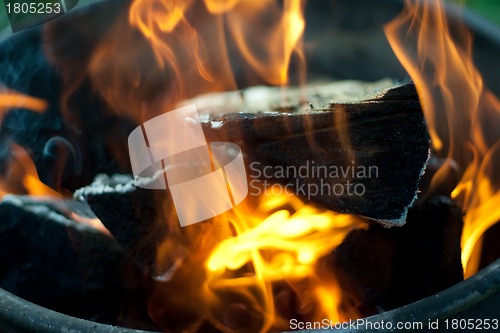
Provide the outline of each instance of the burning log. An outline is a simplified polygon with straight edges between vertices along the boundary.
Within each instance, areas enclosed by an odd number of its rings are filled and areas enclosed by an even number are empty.
[[[320,260],[318,264],[319,275],[324,277],[333,274],[343,289],[343,305],[348,308],[354,306],[358,312],[365,316],[406,305],[443,290],[463,280],[463,272],[461,262],[460,242],[462,227],[462,210],[448,198],[439,196],[432,198],[423,205],[410,208],[406,225],[401,228],[386,229],[377,225],[371,225],[369,230],[356,230],[347,236],[343,243],[330,255]],[[357,304],[362,304],[361,309]]]
[[[424,171],[429,152],[429,139],[417,95],[413,85],[400,86],[386,91],[368,100],[346,103],[332,103],[328,102],[338,89],[335,85],[310,86],[306,93],[309,102],[305,108],[300,104],[298,91],[293,91],[289,94],[295,98],[284,108],[289,112],[283,112],[283,106],[276,106],[274,97],[280,93],[279,88],[261,88],[258,94],[243,91],[243,94],[264,96],[263,100],[255,99],[259,110],[273,111],[277,109],[282,112],[227,113],[229,95],[216,96],[212,95],[190,101],[196,104],[201,114],[207,113],[216,114],[203,124],[207,141],[228,141],[238,143],[247,155],[250,183],[257,178],[270,184],[279,183],[286,187],[291,186],[297,195],[339,212],[361,215],[391,225],[404,225],[407,210],[415,198],[420,177]],[[244,103],[240,109],[247,109]]]
[[[83,317],[93,318],[99,321],[115,320],[123,304],[120,304],[121,294],[126,285],[130,285],[130,266],[123,250],[112,237],[90,226],[77,222],[65,214],[70,211],[79,212],[83,215],[91,213],[87,205],[74,201],[51,201],[19,196],[3,197],[0,208],[0,286],[19,296],[36,303],[57,310]]]
[[[417,186],[428,156],[428,138],[423,117],[414,87],[407,85],[386,91],[368,101],[328,105],[328,109],[320,109],[307,113],[301,112],[297,106],[299,94],[292,91],[290,95],[298,99],[291,102],[287,113],[228,113],[227,98],[232,98],[233,93],[225,93],[198,98],[187,103],[194,102],[198,107],[205,135],[209,142],[226,141],[237,142],[245,153],[250,188],[255,180],[309,187],[325,184],[333,188],[344,181],[352,181],[353,187],[361,186],[365,189],[363,195],[330,195],[318,192],[303,196],[330,209],[367,216],[389,224],[404,224],[406,211],[416,195]],[[168,234],[173,230],[177,220],[168,191],[152,191],[136,187],[131,178],[126,176],[99,176],[93,184],[76,192],[75,197],[87,201],[97,215],[128,253],[137,267],[147,275],[154,275],[156,250]],[[306,168],[314,164],[315,170],[327,167],[331,170],[351,170],[355,167],[376,167],[376,177],[340,177],[323,178],[314,176],[293,178],[277,177],[263,179],[267,168]],[[333,93],[341,91],[336,84],[333,89],[328,84],[311,88],[309,94],[317,105],[325,103]],[[242,93],[249,93],[251,89],[266,91],[270,97],[276,93],[272,88],[259,88],[248,89]],[[350,82],[348,86],[363,91],[363,85]],[[272,108],[269,100],[260,106]],[[228,108],[242,107],[234,104]],[[322,94],[313,94],[319,90]]]

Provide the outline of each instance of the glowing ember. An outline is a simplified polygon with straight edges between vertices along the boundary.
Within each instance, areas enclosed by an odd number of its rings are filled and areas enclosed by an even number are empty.
[[[489,133],[484,133],[482,115],[496,121],[499,114],[498,101],[483,89],[482,80],[472,61],[470,36],[463,30],[463,44],[457,43],[451,38],[441,2],[407,0],[403,14],[386,26],[386,34],[394,51],[415,82],[422,102],[435,153],[449,160],[432,180],[432,187],[437,189],[449,173],[444,168],[455,164],[460,167],[462,178],[452,195],[466,212],[462,244],[464,269],[468,275],[474,273],[479,257],[471,258],[475,245],[487,228],[500,219],[500,211],[494,209],[499,202],[499,191],[491,177],[498,159],[498,138]],[[279,281],[308,281],[310,294],[301,296],[301,302],[321,304],[322,310],[317,318],[329,318],[336,321],[355,316],[340,313],[338,309],[342,295],[335,281],[318,281],[314,269],[315,260],[331,251],[340,244],[349,231],[363,226],[360,220],[352,216],[337,214],[305,205],[296,198],[284,196],[272,197],[261,196],[256,207],[241,205],[234,210],[215,219],[213,226],[203,228],[210,236],[201,236],[200,246],[195,250],[209,254],[195,263],[204,262],[206,270],[203,280],[204,302],[213,311],[224,302],[219,296],[234,293],[243,294],[247,302],[263,316],[259,331],[280,328],[280,319],[275,310],[273,284]],[[211,14],[216,26],[216,37],[205,38],[189,19],[189,10],[197,4],[191,1],[174,1],[136,0],[131,8],[128,20],[149,40],[161,67],[168,63],[173,69],[181,91],[189,90],[186,84],[194,81],[180,76],[179,59],[168,45],[168,36],[174,35],[193,47],[187,52],[195,65],[201,78],[212,83],[219,89],[234,89],[234,79],[228,62],[226,40],[222,27],[226,24],[237,48],[254,73],[266,83],[283,86],[288,83],[288,74],[293,53],[300,59],[297,72],[303,74],[304,64],[301,39],[305,26],[302,1],[286,0],[281,7],[274,1],[260,1],[238,0],[228,1],[206,0],[204,10]],[[209,57],[203,57],[201,50],[206,50],[201,40],[214,42],[218,53],[217,61],[225,64],[222,76],[208,74],[217,72]],[[159,263],[167,257],[166,251],[170,246],[165,245],[158,259]],[[213,316],[207,316],[214,326],[219,327],[221,323]],[[189,95],[201,94],[203,90],[197,87]],[[264,16],[271,18],[269,23],[261,22]],[[312,148],[318,143],[310,141]],[[339,119],[339,128],[344,120]]]

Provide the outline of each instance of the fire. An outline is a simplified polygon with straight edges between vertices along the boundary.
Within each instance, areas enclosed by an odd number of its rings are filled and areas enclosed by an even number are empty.
[[[252,201],[245,201],[233,210],[201,225],[191,226],[181,231],[172,227],[171,211],[165,213],[171,238],[159,246],[158,266],[168,268],[156,277],[170,293],[167,300],[157,300],[165,295],[153,293],[150,309],[160,303],[152,312],[151,319],[160,321],[162,302],[175,302],[174,307],[194,309],[195,324],[190,323],[188,331],[198,330],[206,320],[215,328],[227,331],[225,320],[218,311],[229,302],[234,312],[251,311],[257,323],[255,330],[260,332],[289,328],[287,318],[278,311],[277,286],[294,295],[302,308],[314,308],[307,319],[341,321],[357,316],[341,311],[342,291],[334,279],[319,276],[316,264],[320,258],[332,252],[352,230],[368,227],[360,217],[332,212],[303,202],[296,197],[286,195],[262,196]],[[500,146],[498,134],[487,131],[488,122],[497,122],[500,118],[500,101],[484,88],[482,79],[472,60],[472,38],[464,29],[458,43],[451,35],[441,1],[406,0],[405,12],[384,28],[393,50],[416,84],[428,124],[435,154],[448,160],[433,179],[432,186],[437,189],[448,174],[445,168],[452,164],[460,166],[461,178],[451,195],[465,212],[462,245],[462,262],[467,276],[473,274],[479,266],[481,237],[487,229],[500,220],[500,179],[495,174],[500,162]],[[235,49],[245,62],[243,71],[248,75],[247,83],[257,82],[287,87],[290,80],[290,68],[295,66],[301,83],[305,82],[305,63],[302,40],[305,27],[304,1],[246,0],[135,0],[130,7],[128,21],[149,43],[161,74],[169,73],[167,88],[174,92],[141,100],[141,112],[148,108],[161,110],[202,93],[238,89],[228,54]],[[142,52],[134,53],[135,59],[115,58],[121,40],[117,38],[112,43],[104,43],[89,60],[89,76],[106,101],[126,105],[129,97],[124,91],[141,87],[141,82],[153,81],[144,68],[130,68],[124,65],[141,58]],[[61,198],[62,194],[41,183],[29,152],[14,143],[11,147],[12,156],[5,179],[0,179],[0,194],[15,193]],[[13,92],[0,95],[0,110],[20,106],[41,113],[47,106],[44,101]],[[71,213],[71,218],[110,234],[98,219],[84,217]],[[345,120],[339,112],[338,126],[343,127]],[[127,67],[127,75],[123,74],[120,66]],[[137,114],[136,104],[129,107]]]
[[[150,304],[152,317],[161,323],[163,302],[178,301],[174,306],[189,310],[197,320],[189,326],[199,328],[200,322],[207,320],[216,328],[227,330],[220,314],[231,298],[238,306],[258,315],[256,330],[264,332],[273,329],[289,328],[275,307],[276,297],[274,288],[281,282],[295,292],[302,306],[320,306],[314,316],[339,321],[355,317],[354,313],[341,313],[342,292],[334,280],[322,281],[315,272],[316,261],[336,248],[351,230],[367,226],[359,218],[323,210],[289,196],[261,196],[256,205],[245,203],[213,220],[209,225],[192,227],[191,242],[197,244],[191,251],[204,254],[188,259],[184,253],[158,280],[167,281],[170,301],[160,300],[162,293],[155,293]],[[462,243],[464,269],[470,276],[477,266],[478,254],[474,250],[485,230],[500,219],[500,212],[494,208],[499,203],[498,181],[492,177],[498,160],[498,137],[484,130],[485,119],[497,119],[499,115],[498,100],[484,89],[481,77],[473,63],[471,55],[472,44],[469,34],[463,29],[460,44],[451,37],[441,2],[407,0],[403,14],[386,26],[385,30],[393,50],[416,84],[425,114],[435,154],[448,160],[431,182],[437,189],[448,173],[445,168],[456,163],[461,169],[461,179],[451,195],[466,212]],[[305,61],[302,49],[302,36],[305,28],[303,0],[284,0],[282,5],[273,0],[206,0],[202,2],[190,1],[135,0],[129,12],[129,21],[149,42],[160,68],[171,67],[172,81],[181,93],[167,103],[174,105],[182,100],[210,91],[237,89],[229,57],[230,50],[236,48],[243,60],[248,83],[258,82],[281,86],[288,85],[290,66],[295,65],[301,83],[305,82]],[[161,247],[157,260],[160,267],[176,250],[175,241],[170,240]],[[183,300],[177,300],[184,279],[189,279],[190,289]],[[199,278],[188,277],[194,271],[199,273]],[[201,264],[204,269],[203,273],[198,272]]]
[[[267,212],[277,209],[291,202],[295,204],[296,212],[292,214],[287,210],[281,209],[273,213],[262,221],[258,220],[248,223],[247,218],[243,221],[238,221],[234,225],[237,235],[219,243],[207,261],[207,267],[214,276],[220,276],[227,270],[237,270],[252,260],[262,262],[260,273],[263,279],[271,281],[281,279],[285,277],[299,278],[307,276],[311,273],[311,265],[315,260],[338,246],[348,232],[359,224],[353,222],[353,216],[337,214],[331,211],[321,211],[310,206],[300,204],[300,200],[293,197],[279,196],[266,199],[257,210]],[[275,258],[266,264],[258,252],[265,249],[270,250],[279,250],[283,255]]]
[[[369,227],[360,217],[332,212],[303,202],[295,196],[283,195],[264,195],[244,201],[233,209],[208,221],[181,229],[168,210],[160,218],[169,221],[169,235],[159,250],[156,262],[157,268],[161,267],[156,280],[161,282],[154,290],[148,304],[150,316],[157,325],[167,331],[200,331],[200,325],[214,327],[223,332],[241,331],[252,332],[280,331],[289,329],[289,320],[299,314],[311,320],[329,319],[336,322],[359,316],[350,309],[344,309],[342,292],[332,274],[322,274],[319,259],[331,253],[344,239],[351,230]]]
[[[129,22],[148,39],[160,67],[168,66],[173,69],[175,80],[183,97],[195,96],[204,92],[203,81],[210,82],[209,91],[236,89],[235,81],[228,55],[230,49],[236,47],[248,68],[244,73],[250,73],[248,80],[274,85],[285,86],[289,83],[289,67],[297,62],[300,83],[305,81],[305,63],[302,47],[302,36],[305,26],[303,14],[304,0],[285,0],[282,6],[275,0],[254,1],[250,0],[235,0],[231,1],[205,0],[201,9],[200,4],[189,0],[180,1],[136,0],[129,11]],[[322,210],[302,203],[298,198],[286,196],[269,197],[262,196],[257,206],[245,203],[215,219],[214,226],[205,231],[201,241],[195,236],[201,247],[192,250],[201,253],[208,253],[208,257],[200,259],[205,265],[204,300],[208,305],[199,304],[198,308],[209,308],[208,312],[212,312],[225,302],[220,295],[239,294],[262,316],[258,331],[266,331],[273,327],[289,328],[275,311],[273,285],[278,282],[289,281],[310,281],[312,294],[301,302],[321,304],[326,308],[317,316],[322,319],[331,314],[326,307],[340,302],[340,292],[330,295],[331,302],[323,303],[318,300],[331,287],[313,279],[316,259],[329,253],[340,244],[349,231],[365,225],[358,218]],[[189,70],[181,76],[179,68],[183,68],[179,54],[186,55],[196,66],[197,80]],[[158,260],[160,267],[173,246],[166,242],[160,252]],[[204,28],[194,30],[193,12],[205,13],[195,24]],[[208,320],[217,327],[224,327],[217,316],[208,316]],[[178,38],[184,45],[176,48],[172,47]],[[191,264],[184,262],[180,270]],[[230,33],[226,37],[225,26]],[[334,321],[339,318],[335,312]]]
[[[2,91],[0,88],[0,124],[4,113],[10,109],[15,108],[23,108],[28,109],[35,112],[42,112],[47,108],[47,103],[40,99],[32,97],[19,93],[11,91]]]
[[[260,1],[242,0],[232,4],[231,11],[227,13],[227,17],[229,28],[239,48],[245,59],[259,77],[269,84],[276,85],[284,85],[288,83],[288,73],[291,57],[295,52],[303,62],[301,39],[305,26],[303,15],[303,3],[299,0],[285,0],[283,10],[279,8],[277,2],[273,0]],[[229,7],[219,5],[221,1],[205,0],[209,11],[216,13],[226,12]],[[262,18],[270,14],[278,19],[269,26],[262,22]]]
[[[10,150],[11,157],[7,166],[7,170],[0,181],[0,197],[9,193],[24,193],[32,195],[45,195],[59,197],[61,195],[41,182],[38,176],[35,165],[27,152],[22,147],[15,144],[11,144]],[[43,112],[47,107],[47,103],[43,100],[12,91],[2,91],[0,94],[0,124],[3,114],[8,110],[14,108],[24,108],[36,112]]]
[[[418,90],[430,133],[435,154],[448,160],[432,179],[432,186],[437,189],[448,173],[445,168],[452,163],[460,166],[461,178],[451,195],[465,212],[462,240],[462,263],[466,277],[474,274],[477,269],[480,257],[480,251],[473,251],[476,246],[480,247],[481,236],[488,228],[500,220],[500,196],[498,177],[495,173],[499,166],[500,159],[498,130],[488,130],[489,123],[500,124],[500,104],[493,94],[486,90],[479,72],[474,65],[472,58],[472,39],[470,33],[462,27],[458,38],[451,35],[443,6],[442,1],[415,1],[407,0],[404,12],[384,28],[390,44],[398,58],[413,79]]]
[[[235,43],[240,53],[253,72],[257,74],[261,81],[274,85],[284,85],[288,83],[288,71],[293,53],[299,58],[300,73],[306,73],[301,39],[305,26],[303,15],[304,2],[300,0],[285,0],[282,9],[275,0],[258,1],[246,0],[234,0],[230,1],[204,0],[205,8],[198,11],[209,11],[196,25],[202,24],[207,20],[205,36],[203,29],[196,30],[189,18],[189,10],[201,4],[190,0],[167,1],[157,0],[135,0],[132,5],[129,14],[129,21],[132,26],[137,28],[149,41],[155,55],[158,65],[162,68],[168,64],[173,69],[175,80],[186,96],[194,96],[204,92],[201,84],[190,77],[186,78],[187,73],[180,73],[180,54],[195,63],[199,80],[209,82],[211,91],[232,89],[236,88],[230,63],[228,59],[228,48],[231,43]],[[226,40],[224,29],[225,21],[234,40]],[[193,93],[188,93],[194,81],[198,87]],[[177,37],[183,45],[176,48],[170,45],[176,45]],[[262,17],[271,18],[267,23],[263,21]],[[210,49],[205,48],[206,43],[210,43]]]
[[[19,145],[12,142],[9,149],[10,155],[5,171],[0,179],[0,200],[4,195],[11,194],[26,194],[42,200],[47,198],[56,199],[64,198],[62,194],[46,185],[40,179],[36,167],[28,151]],[[0,93],[0,115],[12,108],[24,108],[36,112],[44,112],[47,107],[47,103],[43,100],[15,92],[9,92],[7,93]],[[90,225],[104,233],[110,234],[100,220],[82,217],[73,212],[70,212],[70,217],[77,222]]]
[[[288,322],[275,313],[275,302],[273,290],[273,282],[286,281],[292,286],[298,283],[307,283],[312,293],[308,296],[302,295],[302,303],[314,303],[322,308],[315,314],[316,319],[329,318],[335,322],[340,320],[338,306],[342,298],[339,288],[330,281],[323,281],[316,278],[315,264],[317,259],[328,254],[339,245],[350,231],[367,226],[361,219],[354,216],[336,213],[305,204],[296,197],[286,195],[274,196],[263,195],[259,200],[259,204],[256,208],[244,207],[237,207],[230,217],[226,216],[218,218],[230,223],[236,235],[220,241],[211,252],[205,263],[207,271],[206,290],[209,295],[213,293],[236,293],[242,290],[258,290],[260,305],[264,318],[260,331],[264,332],[273,327],[287,329]]]
[[[11,156],[4,178],[0,182],[3,194],[13,193],[18,194],[26,194],[34,196],[47,196],[57,198],[62,198],[61,194],[40,181],[35,165],[28,152],[20,146],[12,143],[10,148]]]
[[[132,3],[129,16],[129,20],[132,26],[136,26],[150,42],[159,65],[162,69],[168,62],[172,67],[175,73],[175,77],[180,83],[182,77],[178,68],[175,52],[168,44],[163,34],[167,34],[177,29],[183,37],[182,40],[190,46],[186,50],[191,52],[191,56],[195,60],[197,68],[202,77],[209,81],[213,80],[208,73],[202,60],[198,54],[199,39],[195,30],[187,20],[184,14],[192,1],[172,1],[150,0],[139,0]]]

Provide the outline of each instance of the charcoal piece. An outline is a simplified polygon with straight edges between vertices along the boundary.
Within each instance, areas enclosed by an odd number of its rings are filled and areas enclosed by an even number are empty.
[[[357,312],[364,316],[375,314],[381,310],[390,310],[424,298],[449,287],[463,280],[463,272],[461,262],[460,237],[463,223],[461,210],[446,197],[433,197],[423,205],[410,208],[406,223],[403,227],[390,229],[372,224],[368,230],[357,230],[350,233],[339,247],[331,254],[321,259],[318,264],[319,276],[325,278],[335,278],[339,283],[343,291],[343,304],[345,308],[354,307]]]
[[[92,210],[126,251],[127,255],[138,269],[147,276],[155,275],[155,263],[157,250],[167,234],[168,228],[168,214],[174,210],[168,208],[173,206],[168,191],[152,190],[143,189],[135,186],[133,179],[129,176],[123,175],[115,175],[111,177],[99,175],[92,184],[79,190],[74,194],[77,199],[84,200],[89,204]],[[173,216],[173,221],[177,223],[177,217]]]
[[[424,171],[429,154],[429,139],[420,105],[413,85],[391,89],[367,101],[338,104],[329,104],[323,108],[308,112],[278,113],[235,113],[212,117],[203,123],[205,135],[208,141],[227,141],[239,143],[247,157],[247,169],[251,178],[263,178],[263,169],[273,165],[272,177],[265,176],[265,180],[292,186],[298,195],[335,211],[360,215],[390,225],[400,225],[404,223],[408,208],[416,198],[419,180]],[[211,112],[218,114],[216,105],[211,105]],[[285,169],[292,170],[278,175],[278,169]],[[306,170],[302,177],[297,170]],[[196,100],[202,106],[203,100]]]
[[[62,200],[47,200],[8,195],[0,203],[0,286],[5,289],[21,297],[38,304],[73,315],[105,321],[104,317],[118,316],[120,308],[119,296],[130,281],[127,280],[128,264],[124,251],[112,237],[90,226],[77,222],[64,214],[63,207],[74,209],[80,214],[89,213],[89,209],[76,202],[69,203]]]

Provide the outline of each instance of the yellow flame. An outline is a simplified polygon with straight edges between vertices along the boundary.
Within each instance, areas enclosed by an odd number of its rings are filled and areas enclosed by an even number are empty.
[[[237,216],[241,211],[229,220],[236,232],[236,236],[223,240],[217,244],[206,261],[207,275],[207,285],[209,289],[237,291],[244,287],[252,289],[257,288],[262,296],[260,305],[263,310],[264,322],[261,331],[267,331],[273,326],[279,326],[279,319],[275,315],[272,286],[272,282],[310,279],[314,280],[316,260],[329,253],[339,245],[351,230],[365,226],[360,219],[350,215],[340,214],[303,204],[298,198],[285,195],[277,196],[264,196],[252,216],[245,215]],[[340,290],[327,287],[318,282],[312,285],[310,289],[315,298],[316,304],[320,304],[325,311],[319,317],[339,321],[337,306],[340,301]],[[236,272],[250,263],[253,268],[253,273],[248,272],[236,277],[228,272]],[[326,298],[330,302],[325,305],[323,295],[335,290]],[[293,207],[294,213],[282,208],[287,205]],[[265,216],[263,220],[257,216]]]
[[[462,263],[467,277],[473,274],[477,268],[480,252],[473,250],[481,236],[490,226],[500,220],[500,211],[496,208],[500,203],[498,182],[494,182],[492,169],[499,164],[498,145],[499,140],[498,129],[493,133],[487,131],[485,124],[499,121],[499,103],[493,95],[484,89],[482,78],[473,63],[471,35],[462,26],[457,29],[461,39],[452,38],[443,6],[442,1],[419,1],[407,0],[404,12],[384,28],[390,44],[398,58],[415,82],[426,118],[435,153],[457,164],[461,170],[461,178],[452,195],[465,212],[462,240]],[[433,186],[438,187],[446,178],[446,172],[437,172],[432,181]],[[470,262],[475,262],[476,269],[471,269]],[[472,259],[473,251],[477,257]]]
[[[327,286],[323,286],[319,285],[314,289],[315,295],[317,299],[321,300],[321,306],[323,310],[326,314],[326,318],[330,319],[333,322],[341,322],[346,320],[342,315],[339,310],[341,304],[340,301],[342,298],[342,294],[339,285]],[[353,318],[346,318],[351,319]]]

